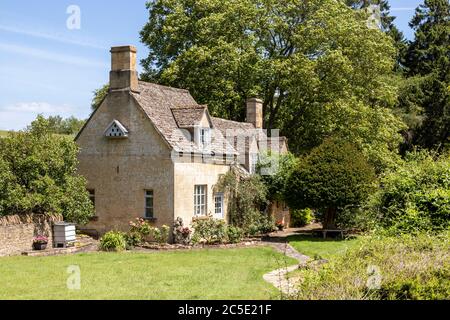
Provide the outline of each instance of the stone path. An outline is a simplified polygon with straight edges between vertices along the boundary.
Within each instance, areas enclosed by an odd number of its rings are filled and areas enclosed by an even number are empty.
[[[276,250],[281,253],[298,261],[298,264],[290,266],[286,266],[275,270],[263,275],[264,280],[279,289],[283,295],[292,296],[298,293],[298,290],[295,282],[288,278],[287,279],[287,274],[299,268],[299,266],[307,263],[310,259],[309,257],[302,254],[295,250],[291,245],[286,242],[284,243],[267,241],[267,244],[271,246]]]

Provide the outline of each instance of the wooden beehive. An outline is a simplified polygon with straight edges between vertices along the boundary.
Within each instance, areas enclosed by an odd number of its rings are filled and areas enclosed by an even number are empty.
[[[76,232],[75,225],[73,224],[62,222],[58,222],[60,223],[55,223],[53,227],[53,237],[54,247],[59,248],[65,248],[74,245],[76,237]]]

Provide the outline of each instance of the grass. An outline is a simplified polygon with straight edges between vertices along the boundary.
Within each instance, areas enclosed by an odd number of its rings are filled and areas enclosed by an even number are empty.
[[[134,253],[130,252],[118,253],[90,253],[65,256],[43,257],[8,257],[0,259],[0,299],[191,299],[266,299],[277,298],[278,291],[262,279],[263,274],[277,268],[286,261],[287,265],[295,263],[294,259],[286,258],[267,246],[257,248],[219,249],[167,252]],[[66,268],[70,265],[78,265],[81,271],[81,290],[68,290],[66,284],[69,275]]]
[[[314,237],[311,235],[296,235],[288,238],[289,243],[299,252],[312,258],[321,258],[329,260],[337,256],[343,255],[348,249],[356,247],[361,244],[361,238],[354,238],[346,240],[326,239],[318,237]]]
[[[3,137],[5,137],[7,135],[8,131],[2,130],[0,130],[0,138]]]

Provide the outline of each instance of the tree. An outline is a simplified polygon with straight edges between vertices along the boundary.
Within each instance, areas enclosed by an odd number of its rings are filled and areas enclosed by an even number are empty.
[[[270,153],[262,156],[258,164],[258,171],[262,173],[261,178],[267,189],[267,196],[269,200],[285,201],[285,193],[284,189],[287,178],[297,163],[297,158],[291,153],[286,154]],[[262,172],[263,170],[268,172]]]
[[[80,130],[84,124],[85,120],[78,119],[73,116],[65,119],[58,115],[59,116],[49,116],[47,120],[48,120],[49,124],[49,129],[52,133],[59,134],[72,135],[76,135]]]
[[[77,156],[78,148],[72,139],[55,135],[51,132],[49,120],[39,116],[25,131],[17,132],[11,132],[0,141],[0,182],[4,188],[0,193],[0,215],[25,214],[62,214],[66,221],[85,223],[93,213],[93,207],[86,189],[86,179],[76,174]]]
[[[396,17],[392,16],[390,12],[390,6],[388,0],[346,0],[346,3],[354,9],[358,10],[367,9],[372,5],[379,6],[380,12],[381,30],[390,36],[393,40],[396,48],[398,52],[397,55],[397,61],[396,70],[404,70],[404,59],[407,48],[408,45],[403,33],[395,26],[394,22]]]
[[[292,0],[230,0],[163,0],[148,2],[149,20],[141,32],[141,41],[149,47],[149,56],[142,61],[145,70],[144,79],[159,83],[188,89],[199,103],[208,104],[213,115],[241,121],[245,120],[245,100],[250,97],[258,96],[264,99],[265,129],[279,128],[290,140],[290,149],[296,154],[306,153],[318,145],[330,134],[342,134],[359,145],[368,157],[380,170],[389,165],[396,156],[401,137],[398,132],[404,125],[392,113],[391,108],[396,102],[396,83],[392,78],[396,52],[391,39],[379,30],[369,29],[359,14],[341,1],[327,0],[296,1]]]
[[[98,89],[94,90],[93,94],[93,98],[91,102],[91,107],[92,111],[95,111],[100,105],[101,104],[108,93],[109,91],[109,84],[105,84],[104,86]]]
[[[409,86],[410,90],[402,94],[408,97],[407,102],[401,100],[399,107],[405,111],[412,103],[421,107],[422,124],[414,130],[413,143],[426,148],[432,149],[441,147],[449,142],[450,126],[450,11],[450,3],[446,0],[427,0],[416,9],[416,13],[410,24],[415,31],[415,39],[409,46],[406,57],[406,65],[409,70],[407,75],[411,78],[406,80],[414,85]]]
[[[375,175],[374,169],[368,163],[361,152],[353,145],[338,138],[330,138],[318,147],[312,150],[310,154],[301,159],[290,175],[286,182],[286,191],[285,197],[290,208],[295,209],[315,208],[324,213],[323,224],[323,229],[334,229],[336,215],[339,209],[349,206],[355,206],[359,204],[370,194],[374,187]]]

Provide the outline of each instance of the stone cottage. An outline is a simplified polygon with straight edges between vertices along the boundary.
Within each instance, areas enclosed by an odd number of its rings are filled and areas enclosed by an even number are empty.
[[[112,229],[127,230],[129,221],[141,216],[150,221],[156,226],[167,225],[171,226],[177,217],[182,217],[186,223],[190,223],[194,217],[210,215],[222,219],[227,219],[227,203],[224,194],[214,188],[219,178],[229,170],[231,165],[237,165],[247,174],[254,173],[258,155],[267,145],[279,152],[287,152],[286,138],[268,138],[262,129],[263,122],[262,101],[258,99],[250,99],[247,103],[247,122],[237,122],[213,117],[209,114],[207,106],[197,104],[188,91],[140,81],[136,71],[136,50],[132,45],[111,48],[112,68],[110,72],[110,91],[75,139],[80,147],[79,160],[79,173],[87,178],[90,195],[95,207],[95,216],[86,228],[102,233]],[[271,211],[279,218],[285,217],[287,224],[289,219],[288,208],[275,209],[273,205]]]

